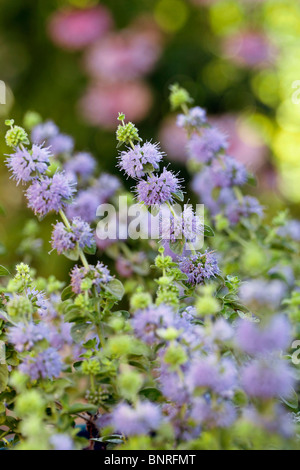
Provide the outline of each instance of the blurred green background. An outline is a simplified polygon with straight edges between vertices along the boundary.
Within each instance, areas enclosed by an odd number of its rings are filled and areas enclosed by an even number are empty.
[[[55,121],[62,131],[73,136],[76,142],[76,149],[89,151],[98,159],[100,169],[116,174],[115,117],[116,110],[124,111],[137,123],[144,138],[161,139],[175,169],[180,169],[188,182],[188,174],[185,169],[184,138],[175,130],[169,108],[168,97],[170,84],[177,82],[188,89],[197,104],[207,109],[209,115],[231,136],[233,155],[242,160],[257,174],[260,183],[256,191],[273,213],[279,208],[289,207],[293,216],[299,216],[300,187],[300,107],[298,94],[300,75],[299,47],[300,43],[300,0],[104,0],[100,2],[91,0],[0,0],[0,79],[6,84],[6,104],[0,104],[1,155],[8,153],[4,143],[4,120],[9,117],[21,124],[27,110],[38,111],[43,118]],[[31,214],[26,208],[21,189],[9,180],[3,157],[0,169],[0,203],[6,214],[0,214],[1,264],[14,262],[20,256],[16,249],[22,240],[25,221]],[[58,273],[62,279],[69,268],[52,253],[45,264],[41,258],[39,265],[41,274]],[[50,246],[47,242],[52,219],[41,223],[41,237],[45,239],[46,252]],[[87,40],[83,46],[77,38]]]

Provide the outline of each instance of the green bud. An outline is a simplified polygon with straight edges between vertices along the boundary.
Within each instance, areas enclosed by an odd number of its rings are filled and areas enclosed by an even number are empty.
[[[56,279],[54,275],[52,275],[48,278],[47,289],[48,293],[52,293],[60,290],[64,287],[65,283],[61,282],[60,281]]]
[[[215,216],[215,224],[216,228],[218,231],[222,231],[228,228],[229,228],[229,222],[227,218],[220,214],[219,214]]]
[[[108,340],[107,345],[107,347],[111,355],[118,357],[126,355],[131,353],[134,345],[131,337],[126,335],[121,335],[113,337],[112,337]]]
[[[119,376],[118,374],[117,382],[120,392],[121,396],[126,399],[131,400],[135,398],[143,383],[143,377],[137,372],[129,368],[125,368]]]
[[[138,130],[135,125],[131,122],[126,123],[128,124],[123,125],[119,125],[117,131],[116,136],[117,134],[117,139],[121,144],[123,143],[128,145],[132,142],[138,141],[137,142],[141,141],[140,136],[139,138]]]
[[[181,365],[187,362],[188,358],[188,357],[182,346],[174,344],[173,344],[168,347],[164,356],[164,361],[172,366],[176,367]]]
[[[119,332],[117,331],[122,331],[124,327],[125,323],[124,319],[121,317],[117,317],[119,318],[112,318],[109,323],[110,327],[113,328],[114,331]]]
[[[176,308],[179,306],[179,290],[176,286],[172,286],[172,288],[167,290],[163,289],[159,289],[157,294],[156,305],[166,304]]]
[[[39,436],[39,435],[41,431],[42,421],[38,416],[34,415],[32,416],[28,416],[25,420],[20,423],[20,429],[22,434],[27,437]]]
[[[6,132],[6,137],[5,135],[6,143],[9,147],[16,147],[22,144],[26,145],[30,143],[27,132],[21,127],[17,126],[14,126]]]
[[[37,390],[32,389],[32,390],[24,392],[20,395],[18,397],[16,401],[15,410],[17,414],[22,417],[27,415],[42,414],[44,410],[45,404],[43,399]]]
[[[26,281],[27,282],[31,281],[31,271],[30,267],[27,264],[21,263],[16,266],[17,275],[16,273],[15,278],[15,279],[20,280]]]
[[[82,364],[82,373],[86,375],[95,375],[99,374],[101,370],[99,361],[96,359],[91,359],[93,360],[84,361]]]
[[[255,273],[262,271],[266,268],[266,253],[257,245],[253,244],[249,244],[245,249],[242,259],[242,264],[246,272]]]
[[[7,304],[7,310],[8,314],[11,318],[15,318],[19,317],[26,316],[29,314],[31,314],[33,309],[32,304],[28,298],[27,297],[19,296],[14,296]]]
[[[171,341],[176,339],[179,337],[180,333],[179,331],[172,327],[170,327],[166,329],[158,329],[157,331],[157,335],[163,339],[167,341]]]
[[[220,305],[216,298],[211,296],[205,295],[197,299],[196,304],[196,309],[199,316],[212,315],[214,315],[220,311]]]
[[[24,127],[30,130],[31,130],[36,126],[42,122],[42,119],[39,113],[32,111],[27,111],[25,115],[23,121],[23,123]]]
[[[9,382],[11,386],[15,388],[19,393],[24,391],[24,390],[29,379],[30,378],[26,375],[16,370],[11,374]]]
[[[138,292],[134,294],[133,294],[130,300],[130,306],[133,312],[134,311],[146,308],[152,304],[152,298],[150,294],[148,293],[142,292]]]
[[[158,255],[155,259],[155,264],[159,269],[163,269],[167,268],[171,266],[173,262],[172,258],[169,256]]]
[[[160,277],[156,282],[161,286],[170,286],[172,284],[173,280],[173,278],[172,277],[164,276],[162,277]]]
[[[124,113],[120,113],[120,111],[117,119],[120,121],[124,121],[126,116],[125,115]]]
[[[180,108],[185,105],[192,103],[192,100],[188,92],[177,84],[175,84],[170,87],[171,92],[170,97],[170,101],[172,110],[175,110]]]

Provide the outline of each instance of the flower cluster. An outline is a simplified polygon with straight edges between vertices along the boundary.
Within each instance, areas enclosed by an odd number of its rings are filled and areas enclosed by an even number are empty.
[[[74,250],[77,245],[80,249],[88,248],[92,248],[95,244],[94,237],[90,225],[78,217],[73,219],[71,224],[69,228],[65,226],[62,222],[58,222],[54,227],[52,234],[52,246],[60,255],[64,252],[70,251]]]

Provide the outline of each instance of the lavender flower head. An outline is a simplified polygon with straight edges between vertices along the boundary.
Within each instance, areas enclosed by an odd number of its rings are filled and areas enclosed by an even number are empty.
[[[243,370],[241,380],[243,388],[249,396],[264,399],[268,399],[276,397],[280,397],[287,398],[291,393],[292,388],[294,384],[294,379],[290,368],[286,361],[279,359],[272,358],[271,356],[267,356],[267,357],[250,362]]]
[[[98,292],[100,292],[104,284],[106,284],[112,280],[109,269],[102,263],[98,261],[97,265],[95,266],[90,265],[89,268],[75,266],[71,272],[71,281],[72,289],[74,293],[78,294],[82,293],[81,284],[84,279],[90,279],[93,287],[94,285]]]
[[[251,196],[244,196],[242,201],[236,200],[230,204],[226,208],[225,213],[229,220],[232,225],[234,225],[238,223],[242,217],[247,218],[255,213],[259,218],[263,218],[263,208],[257,199]]]
[[[6,164],[9,169],[12,173],[12,178],[16,180],[18,185],[20,182],[24,183],[30,181],[35,178],[39,174],[44,174],[47,170],[50,161],[49,161],[51,154],[48,148],[34,144],[30,151],[24,148],[17,148],[14,154],[10,155],[8,159],[6,159]]]
[[[247,354],[255,356],[278,351],[278,352],[283,351],[289,346],[291,339],[291,326],[286,318],[282,315],[277,315],[270,320],[267,324],[262,327],[260,325],[245,321],[240,322],[237,330],[236,337],[237,345]]]
[[[69,451],[74,450],[74,443],[71,437],[66,434],[55,434],[50,437],[49,441],[53,448],[57,451]]]
[[[16,326],[10,328],[8,332],[8,339],[10,343],[14,345],[16,350],[19,352],[27,351],[33,348],[35,344],[45,339],[49,341],[49,334],[48,327],[43,323],[36,324],[32,322],[25,324],[21,322]]]
[[[51,121],[46,121],[45,123],[39,124],[33,128],[31,135],[32,140],[35,144],[40,145],[59,134],[59,130],[55,123]]]
[[[139,402],[134,409],[127,404],[121,404],[115,408],[110,419],[115,430],[127,436],[147,434],[159,428],[162,419],[160,410],[157,405],[155,405],[150,402]]]
[[[159,306],[151,306],[144,310],[140,310],[136,312],[132,320],[132,325],[134,330],[137,337],[145,342],[150,345],[155,343],[157,339],[156,331],[161,328],[166,328],[173,325],[174,321],[174,313],[171,307],[162,304]]]
[[[62,362],[60,356],[57,351],[53,348],[49,348],[43,351],[36,356],[35,357],[27,356],[24,361],[19,367],[19,370],[23,373],[30,376],[31,380],[38,380],[39,378],[46,379],[53,379],[59,377],[62,370]]]
[[[87,181],[93,174],[95,170],[96,166],[96,162],[93,156],[88,153],[82,152],[75,155],[69,160],[66,163],[64,167],[67,176],[71,179],[76,181],[79,179],[82,181]]]
[[[228,144],[226,136],[214,127],[204,129],[201,136],[194,134],[191,138],[188,144],[188,153],[190,158],[203,163],[208,163],[214,160],[217,154],[224,151],[228,148]]]
[[[52,178],[48,177],[44,177],[44,179],[39,181],[34,181],[31,186],[27,189],[26,194],[28,201],[28,205],[38,216],[43,216],[52,211],[57,212],[65,207],[75,192],[74,184],[70,183],[64,174],[57,172]]]
[[[159,148],[159,144],[154,144],[150,142],[146,142],[142,147],[140,144],[136,145],[134,149],[130,148],[126,151],[121,152],[119,159],[119,167],[129,176],[133,178],[139,178],[144,177],[148,170],[152,171],[159,169],[159,162],[163,159],[164,154]]]
[[[212,404],[209,399],[205,400],[205,398],[198,398],[195,402],[191,414],[191,418],[197,423],[199,423],[209,429],[214,428],[227,428],[233,424],[237,417],[237,413],[235,408],[231,402],[220,400],[216,403]]]
[[[58,222],[54,227],[52,234],[52,241],[51,241],[53,249],[56,249],[59,254],[70,251],[75,249],[77,244],[82,249],[86,248],[91,248],[95,244],[95,240],[90,225],[78,217],[73,219],[70,228],[66,228],[62,222]]]
[[[215,187],[225,188],[235,186],[241,186],[246,183],[248,178],[248,174],[246,169],[244,165],[236,160],[228,156],[223,156],[210,167],[211,179],[214,186]]]
[[[164,168],[163,172],[159,176],[155,175],[147,177],[147,180],[141,180],[138,184],[136,190],[139,203],[143,203],[148,206],[157,204],[161,205],[167,202],[172,204],[173,198],[173,194],[180,190],[180,182],[176,175]]]
[[[51,152],[55,155],[65,153],[71,153],[74,147],[74,140],[69,136],[60,133],[59,129],[51,120],[46,122],[38,125],[33,128],[31,136],[34,143],[38,145],[45,144],[51,148]]]
[[[177,118],[177,126],[180,128],[185,128],[188,130],[197,130],[201,128],[206,122],[207,121],[206,116],[206,112],[203,108],[199,107],[190,108],[188,114],[179,114]]]
[[[167,211],[161,211],[160,218],[160,226],[161,238],[164,240],[170,240],[172,243],[183,238],[187,241],[195,242],[204,232],[204,227],[203,222],[194,212],[192,206],[185,205],[184,210],[179,214],[175,216],[167,208]]]
[[[188,282],[193,285],[204,284],[205,280],[220,274],[220,270],[216,259],[212,252],[206,250],[204,254],[199,253],[188,257],[181,257],[179,261],[179,267],[182,272],[188,276]]]
[[[231,394],[237,383],[237,371],[233,362],[229,359],[225,359],[219,360],[214,354],[206,357],[195,359],[191,366],[186,378],[186,383],[190,391],[193,391],[198,388],[202,388],[209,389],[223,396],[226,396]]]

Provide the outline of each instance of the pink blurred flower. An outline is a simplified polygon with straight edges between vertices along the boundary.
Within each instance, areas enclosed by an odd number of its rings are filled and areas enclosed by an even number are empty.
[[[241,31],[228,37],[223,43],[223,48],[224,54],[234,62],[239,65],[250,67],[260,67],[271,61],[276,51],[269,41],[266,35],[261,32],[248,30],[250,31]]]
[[[113,33],[103,40],[99,41],[87,51],[85,59],[85,66],[88,73],[93,77],[97,79],[102,79],[106,81],[117,81],[132,80],[143,76],[152,70],[161,53],[160,34],[148,29],[142,30],[138,28],[131,28],[123,31]]]
[[[228,139],[229,146],[227,153],[246,165],[247,168],[252,171],[257,171],[264,165],[267,159],[268,150],[261,137],[255,129],[244,121],[239,116],[229,115],[226,115],[210,117],[209,121],[218,127],[218,128],[231,138]]]
[[[176,117],[171,116],[166,118],[163,122],[160,129],[159,135],[159,139],[161,142],[163,150],[167,153],[167,157],[172,160],[182,162],[187,162],[187,154],[186,147],[188,142],[186,133],[184,129],[180,128],[176,125]]]
[[[118,84],[100,82],[91,84],[82,98],[79,104],[80,111],[89,123],[101,126],[108,129],[115,129],[117,124],[117,117],[120,110],[126,114],[126,119],[136,122],[140,121],[147,115],[152,103],[152,95],[148,86],[143,81],[135,81],[131,82],[117,83]]]
[[[112,25],[113,21],[110,13],[108,9],[99,5],[95,7],[84,9],[65,9],[56,11],[50,19],[48,26],[48,32],[53,42],[60,47],[71,50],[76,50],[81,49],[92,43],[106,34]]]

